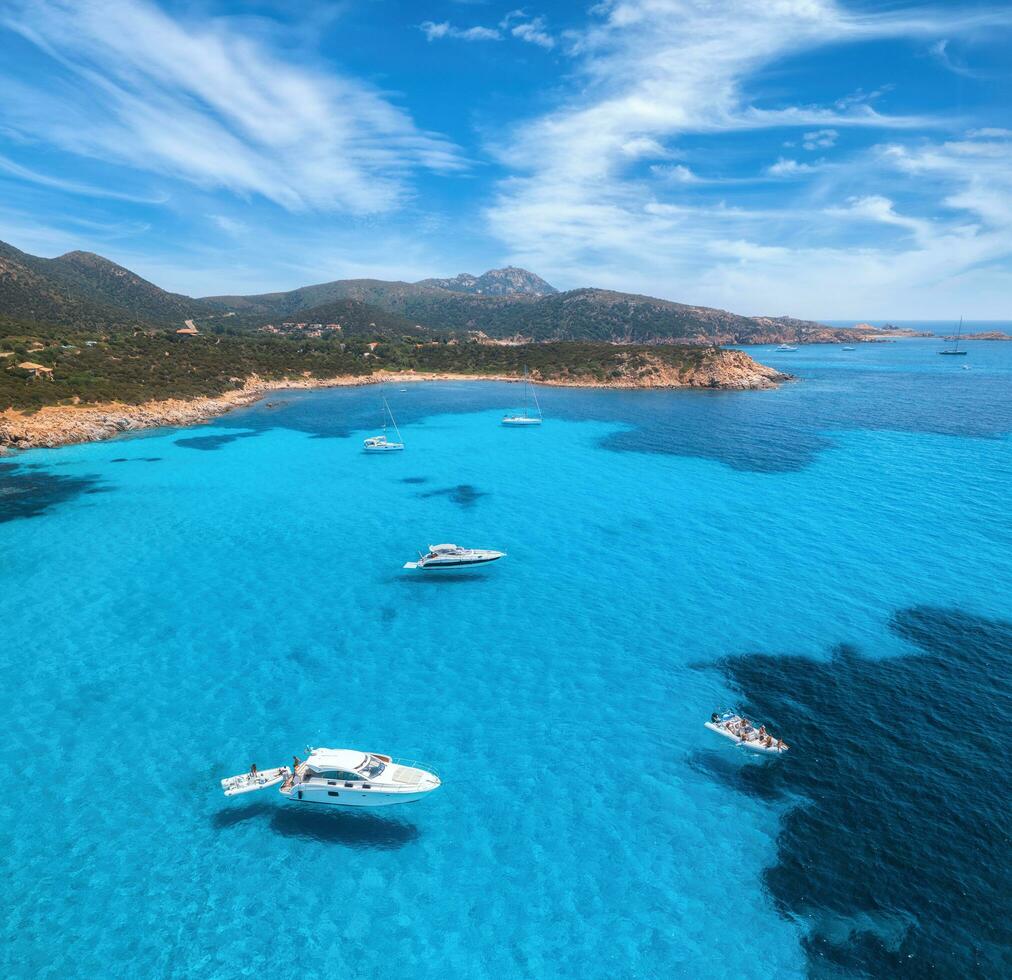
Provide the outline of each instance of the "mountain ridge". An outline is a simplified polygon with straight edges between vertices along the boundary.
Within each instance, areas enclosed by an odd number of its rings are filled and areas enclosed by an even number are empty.
[[[518,295],[541,296],[554,294],[559,291],[539,276],[527,270],[512,265],[499,269],[489,270],[479,276],[466,273],[461,273],[452,278],[431,278],[418,281],[415,285],[436,287],[453,292],[491,296]]]
[[[859,340],[860,332],[787,317],[748,317],[720,309],[591,287],[560,292],[534,273],[515,267],[491,270],[476,277],[466,272],[449,279],[427,279],[415,282],[362,279],[336,280],[273,293],[192,297],[167,291],[95,252],[71,251],[52,259],[33,256],[0,241],[0,322],[25,321],[103,329],[181,326],[186,319],[196,319],[203,329],[253,330],[278,320],[345,317],[359,332],[378,322],[376,309],[388,314],[385,331],[457,333],[492,341],[601,341],[616,344],[731,344]],[[327,304],[339,306],[328,313]]]

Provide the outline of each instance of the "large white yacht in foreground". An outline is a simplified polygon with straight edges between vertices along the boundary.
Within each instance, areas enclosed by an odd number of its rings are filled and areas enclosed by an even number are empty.
[[[255,770],[221,780],[221,786],[227,797],[280,784],[279,793],[291,802],[354,807],[377,807],[417,801],[440,786],[442,782],[435,773],[412,762],[396,760],[386,755],[347,749],[311,748],[306,761],[300,761],[292,768],[286,766],[260,773]]]
[[[506,553],[499,551],[492,550],[464,548],[454,544],[429,545],[428,554],[420,555],[418,560],[405,563],[403,567],[407,569],[432,569],[449,568],[489,563],[505,557]]]

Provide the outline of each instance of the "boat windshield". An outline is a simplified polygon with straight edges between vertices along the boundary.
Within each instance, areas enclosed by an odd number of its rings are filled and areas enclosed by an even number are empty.
[[[370,756],[365,763],[358,767],[358,771],[362,773],[369,779],[374,780],[385,770],[386,764],[374,756]]]

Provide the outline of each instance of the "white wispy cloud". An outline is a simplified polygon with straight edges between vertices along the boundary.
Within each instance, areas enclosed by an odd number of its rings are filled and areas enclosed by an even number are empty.
[[[480,26],[475,26],[468,28],[459,28],[452,25],[448,22],[440,22],[424,21],[418,27],[425,34],[428,41],[450,38],[467,41],[493,41],[502,40],[502,36],[497,29]]]
[[[541,16],[532,16],[522,9],[517,9],[506,14],[495,27],[475,26],[464,28],[458,27],[447,21],[438,22],[424,21],[418,26],[430,42],[447,38],[466,41],[500,41],[510,36],[522,41],[536,45],[547,50],[555,47],[555,40],[548,31],[546,19]]]
[[[661,179],[678,183],[691,183],[698,182],[700,178],[687,166],[680,164],[674,164],[670,165],[652,165],[650,169],[651,173],[656,177]]]
[[[554,48],[555,40],[547,30],[546,19],[542,16],[531,17],[523,8],[508,12],[499,25],[503,30],[507,30],[515,37],[523,41],[548,49]]]
[[[78,181],[45,174],[24,166],[0,154],[0,177],[5,173],[24,181],[72,194],[145,204],[163,204],[169,199],[164,194],[148,196],[109,189]]]
[[[208,217],[216,227],[227,234],[237,236],[249,233],[249,225],[245,222],[225,215],[217,214],[210,214]]]
[[[801,138],[801,144],[804,149],[809,151],[819,149],[833,147],[836,143],[839,135],[837,131],[833,129],[822,129],[805,133]]]
[[[409,115],[386,95],[361,81],[317,67],[242,30],[242,23],[225,19],[175,19],[147,0],[14,0],[3,9],[2,25],[20,34],[52,59],[47,81],[33,83],[0,75],[7,96],[0,104],[0,116],[9,127],[68,151],[186,180],[206,188],[225,188],[242,195],[261,195],[288,209],[318,208],[367,213],[393,208],[408,194],[408,178],[413,167],[452,172],[465,166],[457,149],[445,138],[419,130]]]
[[[818,169],[816,165],[800,162],[793,159],[781,157],[773,164],[767,168],[766,173],[775,177],[792,177],[811,173]]]
[[[672,156],[687,137],[707,136],[710,141],[748,131],[797,126],[805,150],[832,147],[844,127],[917,134],[925,149],[902,158],[884,153],[856,164],[888,185],[916,167],[949,190],[942,195],[952,211],[987,205],[993,218],[1001,213],[1002,189],[988,201],[970,166],[952,167],[952,161],[986,158],[986,151],[947,148],[939,159],[924,136],[941,125],[930,116],[889,115],[873,105],[887,90],[851,92],[826,105],[797,104],[768,108],[753,102],[748,92],[752,77],[777,62],[831,45],[857,44],[883,37],[940,37],[1008,19],[1002,12],[947,13],[939,10],[878,13],[849,11],[832,0],[603,0],[590,27],[572,39],[571,50],[578,60],[572,95],[552,111],[517,127],[498,148],[499,158],[513,170],[486,213],[492,230],[508,245],[510,261],[531,264],[563,283],[613,285],[759,312],[781,309],[774,292],[788,282],[799,312],[820,316],[839,303],[873,302],[887,275],[906,274],[910,290],[933,276],[957,275],[985,255],[1007,254],[1012,240],[952,214],[937,227],[869,195],[861,202],[849,187],[836,208],[802,198],[769,214],[699,202],[699,192],[724,181],[710,181],[705,170],[650,167],[651,175],[669,179],[646,181],[627,148],[656,145]],[[849,183],[844,166],[781,159],[764,172],[767,179],[796,178],[800,188],[821,180],[820,195],[832,195]],[[858,218],[891,232],[854,246]]]

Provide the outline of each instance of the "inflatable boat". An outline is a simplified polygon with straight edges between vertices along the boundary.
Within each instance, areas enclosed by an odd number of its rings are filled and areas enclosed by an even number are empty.
[[[704,726],[710,730],[751,751],[770,754],[780,754],[787,751],[789,746],[766,731],[764,726],[757,727],[744,717],[733,713],[728,712],[720,715],[715,713]]]

